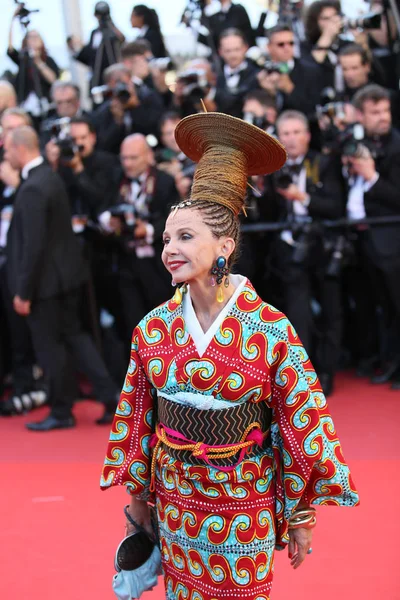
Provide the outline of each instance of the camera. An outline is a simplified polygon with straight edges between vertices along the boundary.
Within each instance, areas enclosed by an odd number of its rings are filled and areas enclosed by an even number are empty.
[[[172,60],[168,57],[162,57],[160,58],[152,58],[149,63],[150,67],[154,67],[162,72],[166,72],[173,69],[174,67]]]
[[[369,12],[360,17],[352,18],[344,18],[343,27],[342,33],[352,29],[365,29],[363,30],[379,29],[381,26],[382,16],[382,12]]]
[[[337,93],[335,89],[331,87],[327,87],[322,90],[320,97],[320,103],[316,107],[316,113],[317,119],[324,115],[328,116],[332,120],[344,116],[344,112],[343,103],[338,98]]]
[[[324,237],[324,249],[329,258],[325,268],[325,273],[328,277],[337,278],[340,276],[343,266],[348,265],[354,255],[354,250],[353,245],[346,235],[340,234],[329,240]]]
[[[112,98],[116,98],[124,105],[128,103],[131,96],[131,92],[129,90],[127,85],[123,82],[120,81],[112,88],[107,85],[96,86],[91,89],[91,93],[93,100],[95,104],[101,104],[106,100]]]
[[[19,8],[19,12],[18,12],[17,16],[20,22],[24,27],[28,27],[30,23],[30,21],[29,17],[32,13],[36,13],[39,12],[39,9],[30,10],[26,8],[26,3],[24,2],[20,2],[19,0],[15,0],[15,4],[17,4]]]
[[[81,152],[82,147],[77,145],[70,134],[70,119],[67,117],[62,118],[51,121],[49,125],[44,129],[52,132],[52,140],[58,147],[60,151],[60,162],[67,163],[71,161],[77,153]]]
[[[262,67],[265,72],[269,75],[274,73],[283,74],[287,74],[291,71],[290,70],[289,66],[285,63],[276,62],[269,60],[267,60]]]
[[[108,3],[104,1],[96,2],[94,14],[99,20],[100,29],[108,26],[111,20],[110,12],[110,8]]]
[[[266,115],[260,116],[256,116],[254,113],[250,112],[245,112],[243,118],[244,121],[253,125],[265,131],[266,131],[269,126],[271,125],[265,116]]]
[[[276,189],[287,189],[293,182],[293,177],[289,166],[285,164],[280,170],[273,174],[273,179]]]
[[[201,69],[194,69],[181,72],[177,78],[177,83],[183,84],[183,96],[184,96],[193,100],[199,100],[205,96],[209,91],[210,87],[205,70]]]

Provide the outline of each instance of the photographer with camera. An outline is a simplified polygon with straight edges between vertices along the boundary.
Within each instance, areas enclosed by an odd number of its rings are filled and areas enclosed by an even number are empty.
[[[294,33],[290,26],[279,24],[269,30],[267,50],[269,58],[257,76],[260,87],[275,97],[279,112],[290,109],[295,109],[307,115],[311,115],[314,111],[317,103],[320,91],[319,74],[319,68],[302,59],[295,58],[295,38]]]
[[[118,203],[100,216],[104,231],[115,234],[120,247],[118,262],[118,277],[123,316],[125,323],[126,341],[130,343],[130,337],[135,325],[149,309],[153,308],[170,297],[171,292],[170,281],[166,276],[161,262],[162,234],[170,205],[180,200],[172,177],[154,166],[154,155],[144,136],[140,134],[134,134],[127,137],[121,145],[120,157],[122,166]]]
[[[23,17],[27,11],[24,7],[24,3],[17,3],[18,6],[13,15],[10,27],[7,54],[19,68],[14,84],[17,94],[18,104],[38,120],[44,116],[47,111],[50,98],[50,92],[51,86],[60,74],[60,70],[56,63],[48,54],[41,36],[36,30],[26,31],[22,43],[21,51],[15,50],[13,43],[13,28],[15,19],[19,19],[26,28],[30,21],[24,21]]]
[[[91,88],[103,84],[104,71],[111,65],[119,61],[120,47],[125,40],[125,36],[115,25],[111,17],[109,3],[102,1],[96,3],[94,11],[94,15],[98,22],[99,26],[91,32],[89,43],[84,46],[81,41],[74,36],[67,37],[67,45],[73,54],[73,58],[89,67],[92,72],[92,76],[90,84]]]
[[[142,40],[124,44],[121,49],[121,63],[130,70],[134,84],[139,87],[144,86],[141,92],[144,96],[144,92],[148,96],[153,95],[158,96],[165,107],[171,102],[172,95],[165,81],[165,69],[160,69],[158,65],[164,63],[167,68],[172,63],[167,59],[154,59],[149,48],[149,43],[145,40]]]
[[[244,115],[243,120],[259,127],[271,135],[275,135],[276,132],[275,127],[276,120],[278,116],[278,110],[276,104],[275,98],[265,90],[254,89],[247,94],[244,99],[243,111]]]
[[[237,117],[242,118],[244,97],[249,91],[258,87],[257,78],[258,68],[253,62],[246,58],[246,54],[248,49],[248,45],[244,36],[239,30],[233,29],[227,29],[222,32],[219,42],[219,53],[224,63],[222,71],[217,78],[215,100],[218,111]]]
[[[272,196],[276,209],[276,217],[280,220],[287,220],[291,226],[280,234],[274,245],[274,263],[282,280],[285,309],[317,369],[324,392],[329,395],[332,391],[334,374],[337,367],[341,345],[342,325],[342,306],[340,277],[328,275],[327,269],[332,254],[324,249],[327,241],[318,226],[319,219],[338,219],[344,214],[345,193],[340,161],[310,150],[310,135],[308,121],[304,115],[296,111],[286,111],[279,116],[276,125],[278,138],[287,150],[288,159],[284,168],[271,178]],[[317,335],[316,318],[311,309],[313,299],[317,299],[320,309]]]
[[[85,117],[89,118],[89,113],[82,109],[80,99],[81,93],[79,87],[71,82],[58,80],[52,85],[51,92],[52,105],[55,107],[49,117],[42,122],[40,132],[41,147],[44,147],[50,140],[53,134],[53,129],[57,129],[58,123],[60,119],[71,119],[75,117]]]
[[[75,117],[69,120],[67,136],[53,139],[46,145],[45,154],[48,161],[53,170],[59,173],[65,184],[70,202],[71,210],[73,215],[84,215],[96,223],[98,214],[104,211],[113,199],[116,189],[116,174],[118,166],[118,161],[114,155],[96,148],[96,131],[91,121],[83,117]]]
[[[347,214],[349,218],[358,219],[366,217],[383,217],[398,216],[400,212],[400,134],[392,126],[390,99],[390,92],[374,83],[360,90],[353,98],[358,120],[364,129],[364,139],[354,143],[345,149],[342,159],[348,179]],[[400,381],[400,349],[398,345],[398,330],[397,325],[400,321],[400,245],[399,224],[380,226],[371,226],[367,228],[357,228],[354,234],[354,241],[359,261],[355,274],[352,269],[349,279],[352,294],[356,305],[354,316],[357,327],[359,359],[364,361],[376,355],[378,334],[376,330],[377,319],[372,316],[376,311],[376,303],[383,309],[384,324],[387,342],[389,346],[383,373],[376,378],[375,382],[385,382],[395,377]],[[395,383],[396,389],[400,387],[400,383]],[[371,335],[375,331],[375,340]]]
[[[104,77],[108,92],[112,96],[93,112],[93,121],[96,127],[98,144],[100,149],[119,154],[120,146],[125,137],[131,133],[137,133],[157,135],[159,122],[163,112],[163,104],[156,92],[143,85],[138,85],[133,82],[130,70],[122,64],[118,63],[109,67],[104,73]]]

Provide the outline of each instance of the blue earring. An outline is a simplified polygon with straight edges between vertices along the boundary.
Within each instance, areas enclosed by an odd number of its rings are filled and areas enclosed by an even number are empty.
[[[217,301],[221,303],[223,302],[224,298],[223,292],[220,286],[224,278],[225,278],[224,286],[227,287],[229,286],[229,281],[228,277],[229,271],[225,257],[221,256],[217,258],[215,265],[211,268],[211,285],[214,286],[217,284],[219,286],[217,294]]]

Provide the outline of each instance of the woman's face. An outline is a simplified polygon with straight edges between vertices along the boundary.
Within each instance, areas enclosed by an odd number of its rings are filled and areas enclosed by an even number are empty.
[[[132,12],[131,17],[131,24],[133,28],[140,28],[143,26],[144,22],[144,21],[143,17],[138,16],[135,12]]]
[[[30,50],[42,50],[44,46],[43,40],[42,39],[40,35],[37,31],[32,30],[27,34],[26,39],[26,45],[29,51]]]
[[[215,238],[210,229],[204,222],[200,211],[187,208],[183,208],[171,213],[167,220],[163,238],[164,247],[162,254],[162,258],[164,265],[171,275],[174,283],[190,282],[196,280],[204,280],[210,277],[210,271],[218,256],[224,256],[227,260],[234,248],[234,242],[229,238]]]
[[[322,9],[317,21],[320,29],[322,32],[327,27],[329,27],[332,22],[340,22],[341,18],[337,10],[333,7],[326,7]]]

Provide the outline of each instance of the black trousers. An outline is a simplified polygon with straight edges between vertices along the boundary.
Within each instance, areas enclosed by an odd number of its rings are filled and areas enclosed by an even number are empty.
[[[81,290],[77,289],[51,298],[38,300],[32,304],[31,313],[27,319],[32,336],[35,351],[39,362],[48,375],[50,386],[50,394],[51,414],[59,418],[68,417],[71,413],[73,402],[77,392],[75,376],[75,369],[85,374],[93,386],[95,397],[105,403],[114,403],[118,394],[118,389],[108,373],[103,360],[89,335],[82,330],[78,310]]]
[[[6,272],[6,265],[4,264],[0,269],[0,299],[2,319],[1,328],[1,337],[3,341],[3,348],[4,354],[3,365],[9,364],[12,370],[14,394],[18,396],[22,394],[27,393],[35,389],[35,383],[33,377],[33,366],[35,363],[35,358],[30,331],[25,318],[17,314],[14,310],[11,296],[8,287]]]
[[[282,240],[277,240],[274,252],[276,261],[282,280],[284,304],[283,310],[293,325],[297,332],[318,373],[325,373],[333,375],[338,365],[341,347],[343,322],[340,279],[326,276],[324,270],[324,264],[293,264],[293,248]],[[320,313],[317,317],[313,312],[312,305],[313,298],[317,300],[320,308]]]

